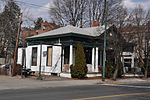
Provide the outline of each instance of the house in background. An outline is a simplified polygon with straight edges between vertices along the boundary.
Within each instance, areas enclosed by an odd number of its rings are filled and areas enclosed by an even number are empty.
[[[133,49],[131,53],[131,50],[130,52],[126,52],[123,54],[124,60],[123,59],[124,63],[124,64],[126,71],[127,72],[132,73],[130,72],[140,73],[142,72],[143,74],[142,69],[143,69],[141,65],[144,64],[145,67],[147,64],[146,65],[148,58],[149,60],[150,61],[149,57],[150,55],[149,53],[150,49],[149,45],[150,47],[150,22],[147,22],[147,24],[141,25],[140,26],[128,25],[126,27],[122,28],[122,35],[126,40],[128,43],[132,44],[133,48],[128,49],[128,51],[132,49]],[[139,63],[142,62],[142,64]]]
[[[47,32],[55,29],[60,28],[60,26],[54,23],[50,23],[50,22],[45,21],[41,23],[41,28],[36,30],[32,28],[24,28],[26,27],[22,28],[22,37],[24,40],[28,37],[36,35],[41,34],[45,32]]]
[[[55,74],[64,77],[71,77],[70,72],[70,65],[74,64],[75,62],[75,53],[76,43],[79,41],[83,44],[85,53],[87,66],[88,68],[88,72],[87,76],[89,77],[100,76],[101,69],[103,62],[103,40],[104,26],[99,26],[87,28],[81,28],[68,25],[68,26],[63,27],[50,31],[27,38],[27,44],[28,44],[26,48],[26,57],[25,64],[26,68],[31,68],[32,71],[39,71],[39,67],[41,66],[41,70],[43,74],[52,75],[50,74]],[[107,35],[112,36],[117,33],[118,35],[116,27],[113,25],[108,27],[107,28]],[[23,60],[22,53],[22,48],[19,48],[18,53],[18,63],[22,65],[22,58]]]

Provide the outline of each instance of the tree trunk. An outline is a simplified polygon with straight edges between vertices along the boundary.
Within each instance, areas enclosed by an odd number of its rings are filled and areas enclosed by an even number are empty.
[[[147,73],[147,68],[145,69],[144,78],[147,78],[148,72]]]
[[[113,80],[116,80],[118,75],[119,67],[119,62],[118,64],[119,60],[118,62],[118,56],[117,55],[118,55],[117,52],[115,53],[117,54],[115,59],[116,59],[116,66],[115,70],[113,74]]]
[[[119,68],[118,65],[117,65],[114,72],[113,76],[113,80],[116,80],[117,78]]]
[[[113,80],[116,80],[118,76],[121,77],[122,73],[122,68],[121,55],[119,54],[123,54],[120,52],[122,52],[120,48],[118,47],[120,49],[116,50],[116,59],[115,57],[116,61],[116,66],[115,70],[113,74]]]

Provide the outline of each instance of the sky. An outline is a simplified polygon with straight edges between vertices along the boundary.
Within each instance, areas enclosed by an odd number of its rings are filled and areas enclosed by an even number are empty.
[[[22,11],[23,13],[24,11],[24,18],[29,17],[32,19],[37,19],[35,18],[41,17],[46,20],[47,20],[51,19],[49,17],[48,10],[51,5],[52,7],[52,4],[53,0],[16,0],[19,6],[21,7]],[[141,4],[144,8],[145,9],[149,9],[150,7],[149,8],[150,4],[150,0],[123,0],[123,5],[129,9],[133,9],[134,8],[138,5]]]
[[[149,9],[150,7],[150,0],[124,0],[123,2],[124,6],[128,8],[128,9],[132,9],[136,7],[136,6],[140,4],[141,5],[142,5],[144,9]]]
[[[28,27],[29,26],[33,27],[31,26],[34,25],[33,21],[35,21],[38,17],[42,17],[44,20],[49,21],[50,21],[49,13],[48,13],[50,5],[51,7],[52,5],[52,1],[54,0],[15,0],[21,8],[21,9],[23,13],[23,18],[24,22],[23,20],[23,25]]]
[[[21,7],[23,12],[25,12],[25,16],[29,16],[33,18],[41,17],[45,19],[45,20],[48,19],[49,19],[49,15],[48,12],[49,6],[53,6],[52,5],[53,0],[15,0],[18,1],[19,6]],[[149,9],[150,7],[149,8],[150,4],[150,0],[123,0],[123,5],[128,8],[131,9],[135,8],[138,4],[141,4],[145,9]]]
[[[20,2],[18,2],[21,7],[22,7],[24,13],[25,11],[26,13],[26,15],[31,15],[29,16],[34,18],[37,17],[41,17],[45,19],[49,19],[48,9],[50,5],[51,7],[52,5],[52,1],[54,0],[15,0]],[[138,4],[141,4],[145,9],[149,9],[150,4],[150,0],[123,0],[123,5],[128,8],[131,9],[135,8]],[[39,7],[35,5],[40,5],[40,7]],[[24,2],[26,3],[23,3]]]
[[[38,17],[41,17],[45,19],[48,19],[49,17],[48,11],[50,6],[52,5],[52,0],[16,0],[18,4],[19,4],[22,9],[22,12],[25,12],[25,16],[29,16],[30,17],[35,18],[36,15],[36,19]]]

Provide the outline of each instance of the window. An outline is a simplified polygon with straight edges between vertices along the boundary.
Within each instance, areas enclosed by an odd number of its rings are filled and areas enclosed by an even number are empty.
[[[67,46],[68,47],[64,47],[64,64],[69,64],[69,60],[70,50],[68,49],[71,49]]]
[[[86,47],[85,49],[84,47],[84,51],[86,59],[86,63],[88,64],[92,64],[92,48],[90,48]]]
[[[33,47],[32,50],[32,66],[37,66],[37,47]]]
[[[52,66],[52,47],[48,47],[47,50],[47,66]]]

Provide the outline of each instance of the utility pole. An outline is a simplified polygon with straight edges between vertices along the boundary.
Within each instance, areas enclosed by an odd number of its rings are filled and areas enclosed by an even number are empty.
[[[22,46],[23,44],[22,53],[22,61],[21,74],[22,79],[23,77],[23,71],[22,73],[23,69],[26,70],[26,54],[25,41],[26,36],[23,34],[22,37]],[[25,77],[25,72],[24,75]]]
[[[104,16],[103,14],[104,21],[103,21],[105,26],[104,37],[104,41],[102,42],[104,42],[103,46],[104,44],[103,51],[103,64],[102,77],[102,81],[105,81],[105,73],[106,67],[105,69],[106,65],[106,37],[107,31],[106,33],[107,27],[107,0],[104,0]]]
[[[19,38],[21,29],[22,19],[22,12],[19,17],[18,32],[17,30],[16,42],[14,54],[14,60],[13,58],[14,62],[12,68],[12,74],[10,75],[15,76],[16,72],[17,59],[18,51]]]

